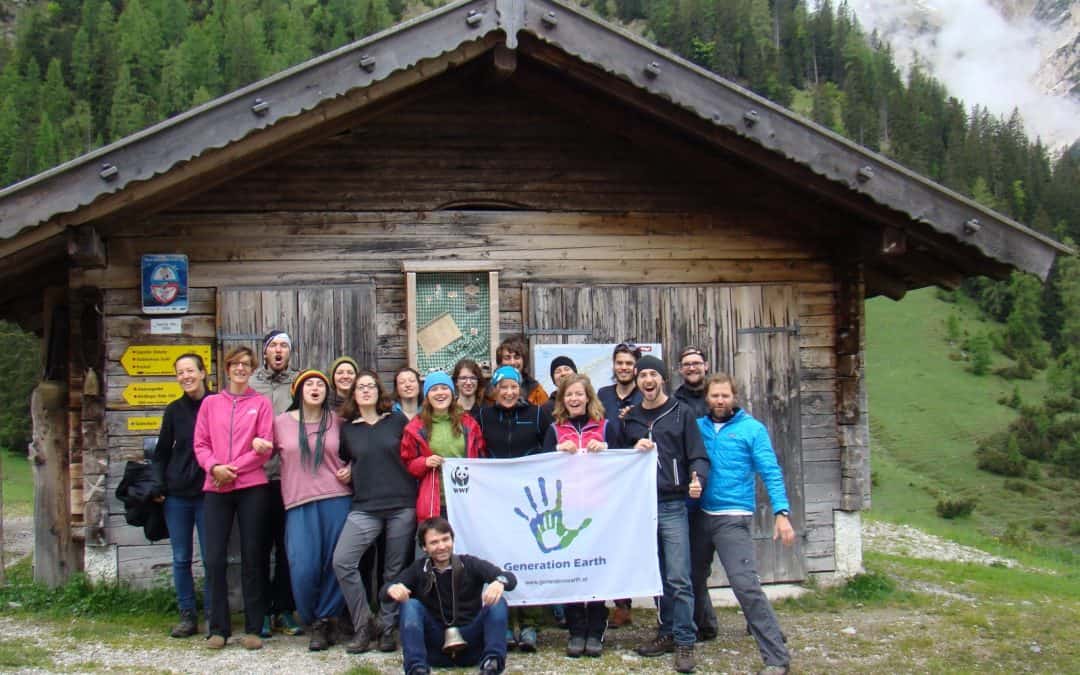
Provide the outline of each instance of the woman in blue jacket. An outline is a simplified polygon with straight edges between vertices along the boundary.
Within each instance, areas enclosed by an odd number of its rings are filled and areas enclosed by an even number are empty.
[[[716,634],[716,617],[709,600],[707,578],[714,550],[718,555],[765,663],[765,673],[788,673],[790,658],[775,614],[761,587],[757,572],[751,528],[755,505],[755,474],[761,476],[775,514],[774,538],[789,546],[795,541],[783,477],[765,426],[736,405],[736,388],[731,376],[718,372],[706,380],[706,399],[709,411],[698,423],[711,466],[710,478],[701,497],[699,514],[692,537],[696,542],[692,564],[695,605],[702,623],[698,628],[704,633]]]

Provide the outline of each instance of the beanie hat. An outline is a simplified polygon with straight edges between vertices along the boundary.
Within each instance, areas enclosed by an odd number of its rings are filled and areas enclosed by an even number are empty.
[[[294,380],[291,386],[290,391],[291,396],[296,397],[298,391],[300,391],[305,380],[315,378],[321,379],[329,389],[330,385],[329,378],[321,371],[314,369],[308,369],[299,373]]]
[[[550,365],[550,374],[552,379],[554,379],[555,370],[561,366],[567,366],[571,368],[575,374],[578,372],[577,367],[573,360],[567,356],[560,355],[553,359]]]
[[[338,367],[343,364],[350,364],[353,368],[355,373],[359,373],[360,369],[356,360],[348,356],[341,356],[333,361],[327,372],[330,377],[333,378]]]
[[[262,344],[263,346],[263,352],[265,352],[270,343],[276,339],[282,339],[292,348],[292,342],[290,337],[286,331],[274,329],[270,331],[264,336]]]
[[[520,372],[512,366],[504,365],[495,370],[491,380],[492,386],[497,386],[502,380],[509,379],[521,384],[522,380]]]
[[[645,355],[640,358],[636,365],[637,374],[647,370],[653,370],[657,372],[665,382],[668,380],[667,368],[664,362],[660,359],[651,355]]]
[[[450,375],[442,371],[437,371],[427,375],[424,379],[423,384],[423,397],[425,400],[431,388],[437,385],[443,385],[448,386],[452,393],[456,393],[454,384]]]

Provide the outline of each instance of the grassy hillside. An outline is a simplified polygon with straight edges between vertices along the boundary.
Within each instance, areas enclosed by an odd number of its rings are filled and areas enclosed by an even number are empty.
[[[1005,427],[1017,413],[997,401],[1018,389],[1022,400],[1033,403],[1041,399],[1046,388],[1044,373],[1029,381],[1008,381],[996,375],[974,376],[961,356],[960,347],[948,344],[946,323],[950,314],[957,316],[962,332],[974,335],[1000,328],[979,319],[977,308],[963,301],[955,304],[942,301],[934,289],[923,289],[898,302],[878,298],[868,302],[866,377],[869,391],[874,481],[872,517],[910,524],[963,542],[992,548],[996,545],[1067,558],[1080,551],[1080,482],[1050,475],[1048,464],[1035,479],[1008,479],[978,470],[973,452],[979,439]],[[941,498],[973,498],[978,503],[971,517],[947,521],[937,516],[935,506]],[[996,353],[994,367],[1008,365],[1008,360]]]

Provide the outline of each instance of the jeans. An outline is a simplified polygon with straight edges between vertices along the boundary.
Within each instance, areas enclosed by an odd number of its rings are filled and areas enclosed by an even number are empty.
[[[660,635],[672,634],[677,645],[693,645],[696,640],[696,629],[693,618],[694,610],[694,598],[690,575],[690,563],[689,524],[686,506],[684,500],[658,501],[658,543],[660,568],[663,584],[663,595],[660,601]]]
[[[301,621],[308,626],[320,619],[337,618],[344,606],[344,600],[334,572],[333,559],[334,550],[348,514],[352,500],[350,496],[338,496],[309,502],[289,509],[286,513],[285,549],[288,553],[292,591]]]
[[[193,529],[198,532],[200,555],[205,562],[205,544],[204,499],[202,494],[195,497],[167,496],[163,507],[172,550],[172,561],[173,579],[180,613],[195,613],[196,603],[192,570],[193,552]],[[210,603],[208,578],[204,578],[204,607],[209,611]]]
[[[366,626],[371,616],[363,576],[358,568],[358,564],[366,551],[372,546],[382,531],[386,532],[386,545],[383,584],[395,578],[406,566],[412,548],[416,526],[415,508],[405,508],[385,511],[353,511],[349,512],[333,555],[333,568],[351,616],[355,631]],[[398,603],[389,600],[380,602],[380,623],[384,630],[397,624],[399,607]],[[378,592],[377,587],[370,590],[373,598]]]
[[[224,493],[208,492],[204,493],[204,516],[206,528],[204,562],[207,574],[210,599],[209,634],[230,637],[231,631],[227,571],[227,548],[234,517],[238,522],[241,550],[242,587],[245,619],[245,632],[256,635],[260,632],[266,607],[266,568],[263,557],[266,550],[267,530],[266,515],[270,500],[270,492],[265,484]]]
[[[700,550],[697,554],[695,572],[703,568],[705,559],[710,565],[714,549],[719,556],[732,589],[747,621],[748,627],[757,644],[764,662],[767,666],[785,666],[789,664],[790,658],[775,614],[767,597],[762,590],[756,567],[754,548],[751,532],[752,516],[736,516],[712,515],[702,513],[702,517],[695,519],[695,537],[699,538]],[[716,617],[709,602],[708,611],[702,615],[715,629]],[[705,586],[706,573],[700,586]],[[695,592],[700,590],[695,584]]]
[[[410,599],[401,605],[400,616],[400,633],[403,655],[404,672],[408,674],[420,666],[459,667],[475,665],[490,657],[497,658],[500,673],[505,666],[506,654],[506,631],[508,623],[508,606],[502,597],[496,604],[482,608],[478,615],[468,624],[460,627],[462,637],[468,644],[453,659],[442,652],[446,626],[440,617],[433,616],[418,599]]]

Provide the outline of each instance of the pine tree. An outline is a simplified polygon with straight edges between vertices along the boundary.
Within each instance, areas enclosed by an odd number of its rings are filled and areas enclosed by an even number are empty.
[[[110,118],[109,135],[115,139],[128,135],[145,127],[149,121],[147,117],[143,97],[139,92],[129,66],[125,63],[120,69],[114,92]]]

